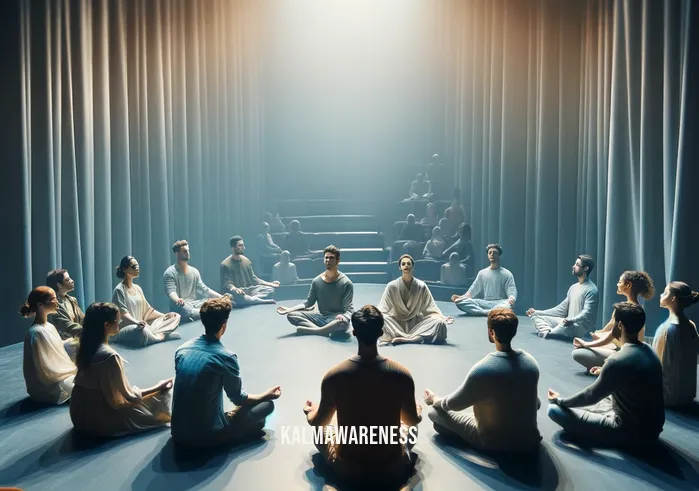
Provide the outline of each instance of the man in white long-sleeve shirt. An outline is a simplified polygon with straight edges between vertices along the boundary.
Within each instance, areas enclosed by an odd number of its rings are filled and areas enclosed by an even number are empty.
[[[462,385],[451,394],[442,398],[426,388],[424,398],[430,408],[428,414],[437,432],[464,440],[471,446],[485,450],[502,451],[525,451],[535,449],[542,439],[537,426],[537,412],[541,404],[537,394],[539,370],[536,360],[526,351],[511,348],[511,340],[516,334],[519,319],[510,308],[495,308],[488,315],[488,339],[496,346],[496,351],[489,354],[473,366]]]
[[[454,295],[450,298],[460,310],[470,315],[479,315],[486,316],[494,308],[499,307],[512,309],[516,301],[517,293],[514,277],[510,271],[500,266],[500,259],[503,251],[499,244],[489,244],[486,249],[490,266],[479,271],[469,290],[462,296]]]
[[[223,296],[205,285],[198,270],[188,264],[190,257],[189,246],[187,240],[179,240],[173,244],[172,249],[176,256],[177,262],[166,269],[163,276],[165,291],[173,305],[173,310],[177,311],[182,317],[191,321],[200,319],[199,310],[207,298],[219,298]]]
[[[540,337],[548,338],[571,339],[575,337],[581,337],[595,330],[597,319],[599,294],[596,285],[588,278],[594,267],[594,262],[591,256],[583,254],[578,256],[572,270],[573,275],[578,278],[578,282],[570,287],[564,300],[558,306],[544,310],[537,310],[530,308],[527,312]]]

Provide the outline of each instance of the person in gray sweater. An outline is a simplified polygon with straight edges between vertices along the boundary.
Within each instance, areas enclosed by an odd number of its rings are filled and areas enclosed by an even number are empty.
[[[173,244],[172,249],[176,256],[177,262],[166,269],[163,276],[165,292],[171,302],[173,309],[181,315],[183,319],[187,319],[191,321],[198,320],[200,316],[199,310],[207,298],[219,298],[223,296],[205,285],[198,270],[188,264],[190,257],[189,246],[187,240],[179,240]],[[230,294],[226,295],[232,298]]]
[[[469,315],[486,316],[490,310],[497,307],[512,308],[517,300],[517,292],[514,277],[510,271],[500,266],[500,259],[503,251],[499,244],[489,244],[486,250],[490,266],[479,271],[469,290],[463,296],[453,295],[451,299],[459,309]]]
[[[536,360],[524,350],[511,348],[511,342],[517,331],[518,318],[510,308],[496,308],[489,311],[487,323],[489,341],[495,344],[496,351],[489,354],[473,366],[462,385],[448,396],[440,397],[429,389],[425,390],[424,399],[429,408],[428,415],[438,433],[461,439],[475,448],[494,451],[527,451],[537,448],[542,438],[537,427],[537,412],[541,405],[537,390],[540,371]]]
[[[298,334],[311,334],[327,336],[337,332],[346,332],[353,312],[353,285],[349,278],[339,271],[340,251],[337,247],[330,245],[324,249],[324,262],[326,271],[314,278],[306,301],[293,307],[278,307],[277,312],[281,315],[287,315],[288,322],[297,327]],[[308,312],[317,302],[318,308],[318,313]]]
[[[594,330],[596,325],[599,299],[598,287],[588,278],[594,267],[594,262],[591,256],[583,254],[578,256],[571,272],[579,281],[570,287],[564,300],[558,306],[544,310],[528,309],[526,313],[531,318],[532,322],[540,337],[545,338],[571,339],[577,336],[581,337]]]
[[[622,348],[607,359],[603,367],[595,367],[589,372],[599,377],[593,384],[572,396],[565,398],[552,389],[548,390],[549,407],[548,416],[570,434],[588,439],[607,445],[626,445],[655,442],[662,431],[665,420],[663,392],[663,375],[660,361],[651,347],[639,339],[639,333],[645,324],[646,314],[640,305],[627,302],[614,304],[613,328],[614,336],[622,341]]]

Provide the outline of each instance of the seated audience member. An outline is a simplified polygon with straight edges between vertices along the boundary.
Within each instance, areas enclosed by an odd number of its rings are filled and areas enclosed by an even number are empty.
[[[449,257],[449,262],[441,266],[440,273],[440,282],[446,285],[459,286],[465,285],[468,281],[466,268],[460,261],[460,257],[458,252],[452,252]]]
[[[399,237],[399,240],[414,241],[419,243],[424,242],[425,236],[425,231],[423,226],[416,223],[414,214],[409,214],[406,219],[406,224],[403,228]]]
[[[119,329],[110,340],[111,342],[134,346],[141,347],[167,340],[180,339],[180,334],[175,332],[182,318],[179,314],[172,312],[164,314],[153,308],[148,302],[140,286],[133,281],[140,276],[140,267],[135,257],[127,255],[123,257],[119,265],[116,269],[116,276],[123,280],[114,288],[112,302],[119,308],[121,320]]]
[[[591,256],[583,254],[578,256],[571,272],[579,280],[569,288],[566,298],[557,306],[546,310],[536,310],[531,308],[526,311],[531,320],[540,337],[549,338],[569,339],[578,336],[583,336],[596,326],[599,297],[597,286],[588,278],[594,267],[594,262]]]
[[[466,222],[465,210],[463,206],[460,202],[460,190],[455,188],[453,195],[450,205],[450,207],[446,209],[449,211],[448,215],[449,219],[452,223],[455,231],[460,224]],[[445,216],[447,216],[447,212],[445,210]]]
[[[183,344],[175,353],[175,368],[176,372],[172,408],[171,434],[176,444],[195,447],[214,446],[251,438],[260,437],[267,417],[274,409],[273,400],[280,398],[281,390],[279,386],[272,387],[264,393],[256,395],[246,393],[243,388],[237,355],[225,347],[221,341],[226,329],[232,306],[229,297],[205,301],[200,310],[202,322],[205,330],[204,334]],[[237,406],[233,410],[224,412],[223,401],[223,390],[231,402]]]
[[[401,277],[388,283],[385,289],[378,307],[384,317],[384,334],[380,341],[393,344],[416,343],[420,344],[444,342],[447,338],[447,325],[452,324],[455,319],[444,315],[436,304],[426,284],[413,276],[414,264],[413,258],[408,255],[404,255],[398,260]]]
[[[191,321],[199,319],[199,308],[207,298],[219,298],[223,296],[205,285],[198,270],[188,264],[190,257],[189,246],[187,240],[181,240],[174,243],[172,248],[177,260],[175,264],[167,268],[163,276],[166,294],[171,301],[174,308],[179,311],[184,318]]]
[[[447,397],[439,397],[429,389],[425,390],[425,403],[429,406],[428,417],[433,421],[436,432],[449,436],[455,436],[475,448],[494,451],[524,451],[536,449],[542,439],[537,426],[537,412],[541,405],[537,392],[539,368],[535,359],[524,350],[512,348],[511,343],[517,331],[518,319],[511,309],[497,308],[489,312],[487,322],[488,340],[495,345],[496,351],[490,353],[472,367],[461,386]]]
[[[84,314],[79,305],[75,297],[67,294],[75,289],[75,283],[68,273],[66,269],[56,269],[49,272],[46,279],[46,284],[56,292],[58,303],[55,313],[51,314],[48,319],[55,327],[64,343],[65,348],[71,358],[74,362],[77,352]]]
[[[471,234],[472,234],[470,225],[463,223],[459,226],[457,233],[457,240],[450,246],[443,251],[441,259],[444,260],[448,260],[453,252],[457,252],[460,258],[463,258],[460,261],[465,267],[467,271],[467,277],[471,277],[474,271],[475,259],[473,246],[471,240]]]
[[[281,253],[282,249],[278,245],[274,243],[273,239],[270,233],[270,225],[266,222],[262,222],[262,229],[261,233],[257,237],[257,243],[258,253],[261,256],[273,256],[277,257]]]
[[[432,236],[427,242],[424,248],[422,257],[425,259],[431,259],[438,260],[441,258],[444,251],[446,247],[446,243],[443,236],[442,236],[440,227],[433,227]]]
[[[108,345],[108,338],[118,332],[120,319],[119,308],[114,304],[97,302],[87,307],[77,360],[78,372],[75,378],[75,386],[70,404],[70,416],[75,429],[97,436],[114,437],[141,432],[165,426],[170,422],[170,390],[172,386],[172,378],[166,379],[147,389],[141,389],[129,383],[124,370],[124,361],[119,354]]]
[[[696,396],[697,370],[697,351],[699,347],[699,342],[696,325],[693,321],[689,320],[683,310],[699,301],[699,292],[693,291],[685,282],[673,281],[667,285],[660,299],[660,306],[669,310],[669,317],[657,330],[653,339],[653,348],[657,354],[662,364],[664,401],[666,406],[681,406],[691,404]]]
[[[303,334],[329,335],[334,333],[347,331],[351,315],[353,311],[353,285],[349,278],[338,270],[338,265],[340,261],[340,250],[331,244],[324,251],[324,263],[326,271],[315,277],[311,285],[308,296],[306,301],[293,307],[278,307],[277,312],[281,315],[287,315],[288,322],[297,327],[297,333]],[[319,313],[305,312],[312,308],[317,303]]]
[[[511,272],[500,265],[502,249],[498,244],[489,244],[486,249],[490,266],[479,271],[474,281],[469,289],[463,296],[453,295],[451,299],[459,309],[470,315],[487,315],[491,309],[497,307],[512,308],[516,302],[517,292],[514,278]]]
[[[642,307],[628,302],[614,304],[613,321],[614,336],[622,341],[623,347],[616,353],[611,355],[603,366],[593,368],[592,373],[599,376],[592,385],[570,397],[564,398],[550,388],[548,392],[549,404],[548,414],[551,419],[572,435],[592,440],[605,445],[616,445],[650,443],[656,441],[663,428],[665,417],[663,401],[663,375],[660,361],[651,347],[640,340],[638,334],[645,324],[646,316]],[[603,401],[611,404],[611,410],[600,412],[600,407],[589,407]]]
[[[459,224],[455,224],[451,217],[451,209],[447,208],[445,212],[445,217],[441,219],[438,224],[442,233],[445,238],[447,245],[451,245],[456,239],[452,236],[457,232]]]
[[[27,317],[34,315],[34,321],[24,338],[23,363],[23,372],[27,392],[32,401],[48,404],[61,404],[67,401],[71,396],[74,384],[74,378],[77,368],[66,352],[63,342],[57,330],[48,320],[49,315],[55,313],[58,305],[57,295],[53,289],[46,286],[40,286],[31,291],[26,302],[22,305],[19,311],[20,315]]]
[[[385,484],[405,478],[412,465],[409,448],[414,444],[417,437],[417,426],[421,419],[421,407],[415,402],[414,383],[409,371],[397,362],[379,355],[376,341],[382,336],[384,320],[380,311],[371,304],[363,307],[352,315],[353,334],[358,340],[358,354],[342,362],[329,370],[321,382],[321,398],[318,405],[308,400],[303,409],[309,425],[322,428],[333,436],[337,434],[337,428],[359,431],[363,428],[378,427],[381,431],[395,433],[395,438],[373,444],[363,441],[341,444],[324,439],[316,444],[318,451],[336,474],[343,478]],[[399,440],[399,432],[403,437],[403,441]]]
[[[274,265],[273,270],[273,280],[278,282],[282,285],[289,285],[294,284],[299,280],[297,273],[295,264],[290,261],[290,255],[289,251],[282,251],[279,262]]]
[[[427,226],[428,227],[433,227],[437,226],[439,221],[439,217],[437,212],[437,208],[435,203],[429,202],[426,207],[426,216],[421,219],[420,223],[423,227]]]
[[[586,342],[580,337],[574,339],[572,356],[575,361],[585,367],[588,371],[595,367],[602,366],[606,359],[621,348],[621,343],[613,335],[613,329],[614,323],[612,318],[601,331],[589,332],[594,341]],[[637,271],[625,271],[620,277],[617,284],[617,294],[625,296],[627,302],[639,305],[639,297],[649,300],[655,293],[653,282],[648,273]],[[645,327],[643,327],[638,336],[641,341],[645,340]]]
[[[232,295],[237,305],[273,304],[277,301],[267,297],[274,294],[274,290],[279,286],[279,281],[268,282],[257,277],[253,270],[251,261],[245,255],[245,245],[241,236],[235,236],[230,239],[229,244],[233,252],[221,263],[220,268],[221,291]]]
[[[411,183],[409,194],[409,198],[406,199],[406,201],[417,200],[426,200],[431,198],[432,194],[431,185],[430,181],[424,179],[423,173],[418,173],[415,180]]]
[[[301,257],[312,257],[313,253],[309,248],[308,236],[303,232],[301,230],[300,222],[296,220],[291,221],[289,226],[290,230],[284,240],[284,249],[289,251],[292,259],[295,259]]]
[[[266,212],[265,214],[264,221],[269,224],[271,234],[272,233],[282,233],[286,231],[286,228],[279,215],[280,214],[272,215],[272,213]]]

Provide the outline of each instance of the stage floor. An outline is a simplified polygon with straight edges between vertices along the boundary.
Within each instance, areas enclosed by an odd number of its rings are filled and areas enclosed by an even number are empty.
[[[223,454],[186,459],[174,455],[168,430],[99,443],[74,439],[68,405],[39,409],[27,400],[22,374],[22,345],[14,345],[0,350],[0,486],[14,485],[29,490],[75,489],[86,490],[187,490],[191,489],[234,490],[321,490],[327,481],[315,471],[312,456],[317,453],[311,444],[281,445],[280,426],[306,425],[302,407],[307,398],[318,402],[321,377],[330,367],[355,353],[356,339],[335,340],[313,336],[295,337],[291,326],[268,305],[233,311],[223,342],[239,356],[245,389],[257,393],[279,383],[283,392],[267,425],[268,439]],[[531,462],[499,460],[469,449],[450,446],[437,438],[428,418],[419,425],[417,472],[411,483],[416,490],[479,489],[635,489],[699,489],[699,404],[686,414],[669,411],[659,447],[634,456],[609,449],[583,449],[559,439],[559,428],[547,418],[545,402],[538,413],[543,440],[539,457]],[[404,364],[413,374],[419,399],[426,386],[443,395],[458,386],[472,365],[495,347],[488,342],[484,319],[462,317],[452,303],[439,303],[445,314],[457,317],[450,329],[447,346],[407,345],[381,348],[381,353]],[[536,357],[540,367],[539,395],[544,402],[548,387],[569,395],[593,381],[570,360],[571,343],[537,339],[527,318],[523,317],[514,344]],[[143,388],[174,374],[173,355],[178,345],[204,332],[199,322],[181,326],[183,340],[164,343],[139,350],[117,348],[128,362],[127,372],[131,382]],[[356,285],[355,306],[378,302],[383,285]],[[295,301],[283,301],[281,305],[294,305]]]

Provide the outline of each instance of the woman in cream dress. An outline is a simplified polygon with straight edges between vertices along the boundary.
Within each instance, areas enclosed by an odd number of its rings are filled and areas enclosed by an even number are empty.
[[[124,359],[108,345],[107,339],[119,329],[120,316],[118,307],[110,303],[94,303],[88,307],[84,321],[77,358],[78,373],[75,378],[75,385],[70,405],[70,415],[75,429],[95,435],[111,437],[140,432],[165,426],[170,422],[170,410],[172,378],[164,380],[148,389],[140,389],[130,384],[124,372]]]
[[[28,395],[33,401],[49,404],[62,404],[70,398],[73,388],[73,382],[77,369],[65,349],[64,343],[55,327],[47,321],[48,315],[56,312],[58,303],[57,296],[53,289],[46,286],[40,286],[31,291],[27,300],[21,307],[19,313],[26,318],[34,314],[34,321],[24,338],[23,371]]]
[[[121,315],[121,327],[111,340],[111,342],[140,347],[168,340],[182,338],[179,334],[174,332],[180,323],[181,317],[178,313],[172,313],[164,314],[156,310],[148,303],[140,286],[133,282],[140,274],[139,264],[133,256],[124,256],[116,270],[116,276],[122,280],[114,289],[112,301],[119,308]]]

